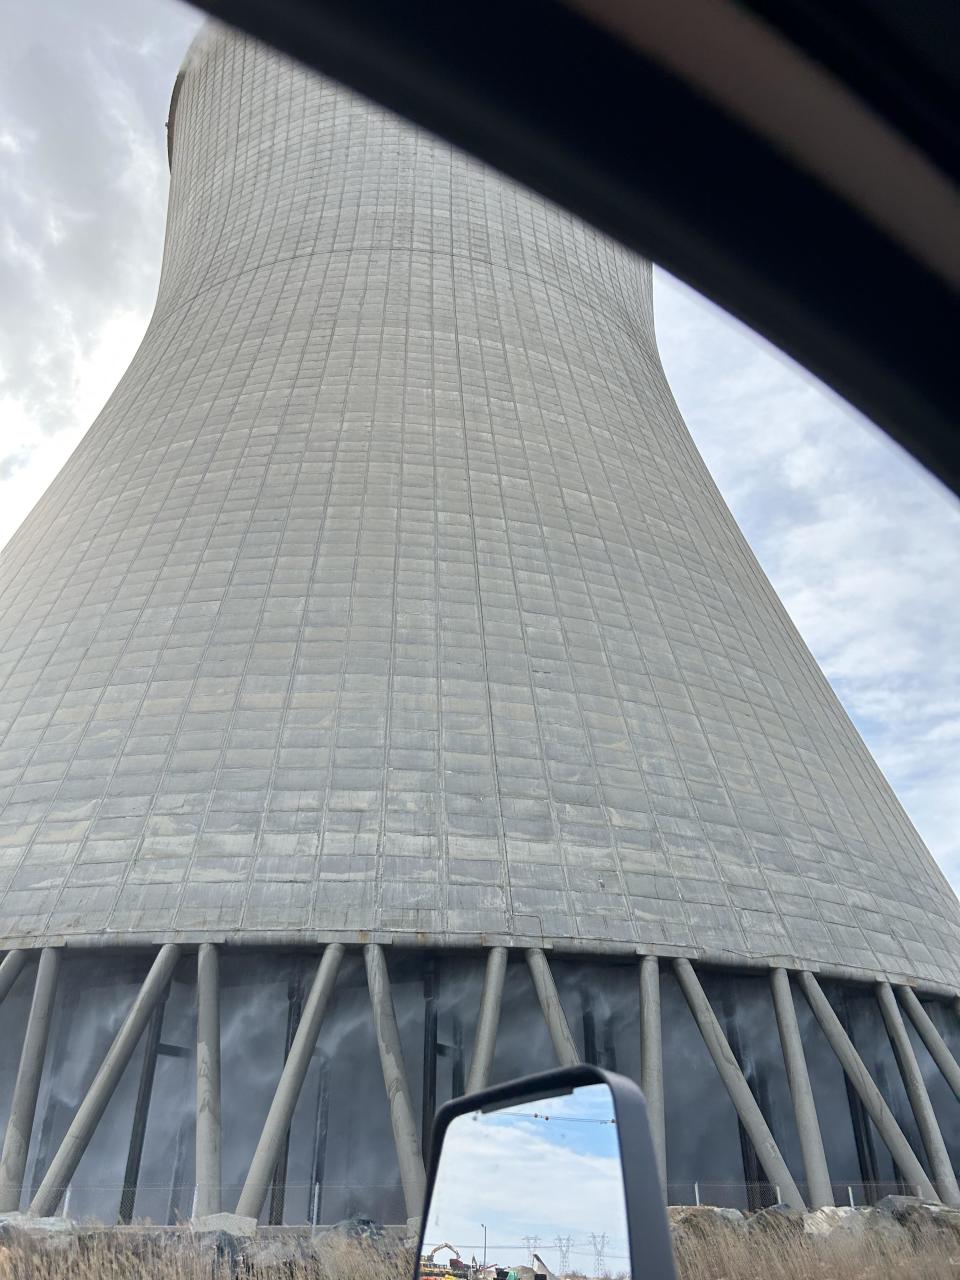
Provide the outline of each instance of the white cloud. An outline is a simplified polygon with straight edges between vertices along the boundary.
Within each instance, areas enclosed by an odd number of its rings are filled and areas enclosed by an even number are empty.
[[[56,475],[110,395],[133,357],[149,317],[132,309],[117,308],[103,322],[89,350],[75,352],[70,389],[66,394],[71,410],[69,423],[51,434],[28,411],[21,400],[10,396],[0,396],[0,422],[2,426],[2,444],[0,448],[0,547],[12,535]]]
[[[98,412],[132,356],[152,310],[161,257],[167,175],[163,128],[173,78],[200,15],[171,0],[142,0],[136,7],[112,0],[77,7],[68,0],[46,0],[41,9],[15,8],[6,22],[0,60],[0,111],[5,122],[0,137],[0,546],[14,532]]]

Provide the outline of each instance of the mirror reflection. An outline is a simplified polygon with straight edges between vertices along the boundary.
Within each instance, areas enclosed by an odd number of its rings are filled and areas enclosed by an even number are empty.
[[[566,1093],[495,1110],[468,1112],[454,1119],[446,1131],[433,1193],[427,1208],[419,1280],[550,1280],[581,1277],[629,1278],[630,1266],[620,1148],[611,1093],[605,1084],[592,1084]]]

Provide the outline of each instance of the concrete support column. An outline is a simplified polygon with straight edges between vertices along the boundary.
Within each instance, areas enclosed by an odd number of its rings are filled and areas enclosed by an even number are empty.
[[[507,950],[503,947],[491,947],[488,952],[473,1052],[465,1092],[470,1093],[483,1089],[487,1084],[495,1050],[507,961]]]
[[[418,1219],[422,1213],[426,1179],[418,1131],[404,1065],[386,963],[382,947],[378,943],[364,946],[364,956],[376,1034],[396,1147],[408,1219]]]
[[[27,960],[28,952],[22,949],[15,949],[8,951],[0,965],[0,1003],[3,1000],[13,985]]]
[[[180,955],[180,946],[169,944],[161,948],[106,1056],[51,1162],[28,1211],[37,1216],[48,1216],[54,1213],[137,1045],[152,1011],[166,988]]]
[[[852,1086],[857,1093],[906,1181],[921,1196],[932,1199],[939,1199],[932,1184],[833,1009],[813,974],[802,970],[797,978],[819,1023],[838,1058]]]
[[[931,1056],[958,1099],[960,1101],[960,1066],[916,995],[910,987],[900,986],[897,991],[902,1003],[922,1040]]]
[[[889,983],[885,981],[877,983],[877,995],[889,1036],[895,1052],[903,1081],[917,1124],[937,1189],[943,1202],[955,1206],[960,1205],[960,1191],[930,1099],[893,991]]]
[[[310,991],[305,1002],[289,1052],[238,1202],[236,1213],[241,1216],[258,1217],[287,1134],[317,1040],[323,1018],[333,990],[344,949],[338,942],[327,946],[318,965]]]
[[[540,948],[527,949],[526,957],[537,995],[560,1066],[580,1065],[580,1055],[563,1011],[546,955]]]
[[[812,1209],[835,1205],[833,1191],[797,1019],[789,977],[783,967],[771,970],[771,985],[780,1038],[804,1165],[809,1204]]]
[[[28,1021],[20,1057],[0,1163],[0,1211],[15,1211],[19,1208],[41,1077],[44,1063],[60,965],[60,950],[48,947],[43,949],[39,962]]]
[[[688,960],[678,957],[673,961],[676,975],[706,1044],[769,1181],[780,1189],[784,1202],[794,1208],[804,1209],[806,1205],[770,1130],[703,990],[696,972]]]
[[[204,1217],[221,1212],[221,1097],[220,1092],[221,1070],[219,961],[218,948],[212,944],[200,944],[197,959],[197,1024],[195,1160],[196,1194],[193,1211],[195,1217]]]
[[[659,963],[655,956],[645,956],[640,963],[641,1060],[641,1088],[645,1096],[653,1144],[662,1186],[666,1195],[667,1183],[665,1122],[663,1082],[661,1015]]]

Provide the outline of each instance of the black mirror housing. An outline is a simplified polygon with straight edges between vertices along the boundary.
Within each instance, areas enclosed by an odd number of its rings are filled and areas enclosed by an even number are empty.
[[[644,1097],[638,1086],[629,1078],[589,1065],[578,1065],[523,1077],[452,1100],[439,1108],[432,1127],[426,1192],[413,1280],[417,1279],[445,1136],[451,1123],[465,1114],[496,1110],[572,1093],[575,1089],[592,1085],[604,1085],[609,1089],[619,1141],[631,1276],[633,1280],[675,1280],[675,1269],[663,1187],[659,1177]]]

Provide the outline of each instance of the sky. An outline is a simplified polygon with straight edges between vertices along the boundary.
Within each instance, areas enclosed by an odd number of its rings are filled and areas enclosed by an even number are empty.
[[[530,1265],[533,1248],[554,1272],[563,1266],[556,1238],[567,1239],[568,1269],[595,1274],[594,1237],[603,1242],[603,1270],[616,1274],[629,1271],[626,1217],[619,1147],[608,1086],[592,1085],[575,1089],[571,1095],[546,1099],[491,1113],[471,1112],[457,1117],[447,1130],[424,1234],[426,1248],[447,1241],[455,1243],[465,1259],[483,1261],[483,1226],[487,1228],[487,1264]]]
[[[767,574],[929,847],[956,888],[960,876],[960,505],[899,448],[781,354],[664,272],[656,272],[655,296],[658,343],[671,386],[691,432]],[[75,446],[130,362],[151,313],[159,273],[168,175],[163,127],[175,74],[200,17],[174,0],[6,0],[0,60],[0,546],[12,534]]]

